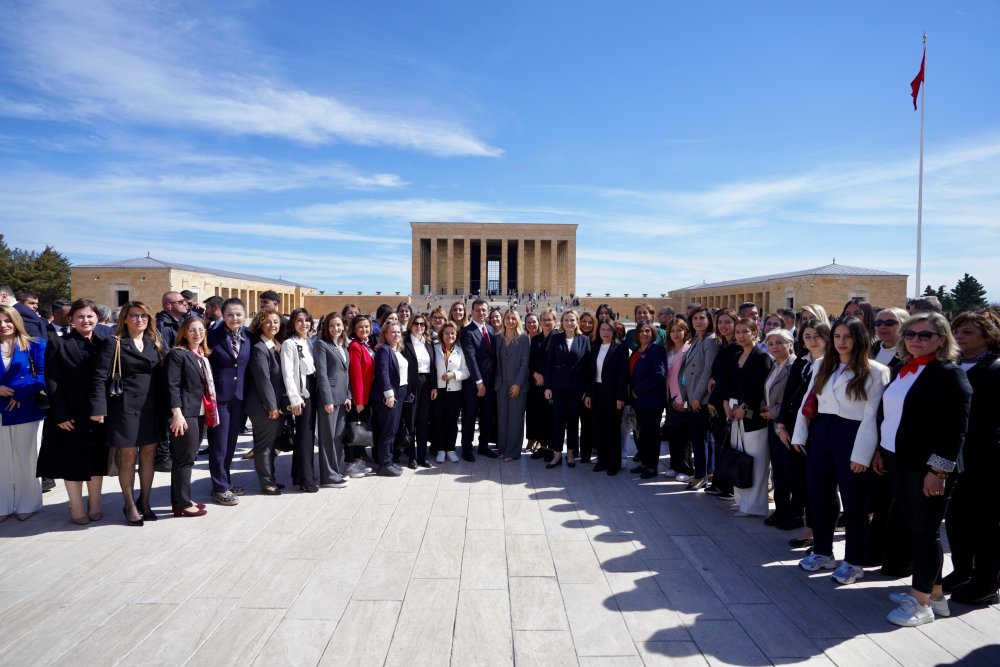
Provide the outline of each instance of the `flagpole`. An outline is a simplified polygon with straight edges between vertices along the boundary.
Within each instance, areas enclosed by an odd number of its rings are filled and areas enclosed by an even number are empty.
[[[922,203],[924,160],[924,116],[926,97],[926,80],[925,67],[927,34],[923,33],[923,52],[922,69],[923,79],[921,83],[921,97],[920,110],[921,114],[920,127],[919,170],[918,199],[917,240],[916,257],[915,296],[919,298],[922,289],[921,276],[922,250]]]

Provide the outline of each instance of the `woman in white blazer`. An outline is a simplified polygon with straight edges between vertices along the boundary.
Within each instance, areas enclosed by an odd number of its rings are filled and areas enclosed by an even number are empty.
[[[861,565],[867,561],[869,496],[868,489],[869,478],[864,474],[870,465],[878,443],[876,419],[881,396],[891,376],[887,367],[869,359],[870,339],[866,326],[855,317],[838,318],[833,327],[833,349],[815,363],[812,378],[801,407],[804,417],[797,420],[791,442],[801,452],[808,441],[807,471],[810,509],[814,533],[814,552],[799,563],[805,571],[836,568],[833,578],[840,583],[849,584],[865,575]],[[827,501],[839,486],[843,504],[846,533],[845,558],[839,565],[834,558],[832,545],[836,516]]]
[[[461,347],[458,343],[459,325],[452,321],[447,321],[442,327],[439,333],[439,340],[434,346],[435,373],[437,390],[431,401],[432,445],[436,452],[436,461],[443,464],[446,456],[450,462],[459,462],[455,449],[458,432],[458,421],[463,401],[462,389],[463,381],[471,376]]]

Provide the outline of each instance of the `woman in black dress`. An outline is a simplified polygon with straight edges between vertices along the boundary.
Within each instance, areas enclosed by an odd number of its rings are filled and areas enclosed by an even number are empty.
[[[526,413],[526,436],[529,441],[534,443],[532,458],[537,459],[547,455],[551,438],[552,405],[544,396],[544,376],[548,346],[556,321],[555,310],[548,308],[540,312],[540,332],[531,339],[529,358],[530,387]]]
[[[73,330],[61,337],[52,337],[46,348],[45,372],[46,390],[51,403],[48,416],[43,425],[42,442],[37,465],[37,476],[64,480],[68,497],[71,522],[82,525],[102,519],[101,494],[103,478],[107,473],[108,452],[104,444],[105,436],[104,425],[90,420],[90,386],[93,380],[99,347],[103,338],[94,332],[98,319],[96,303],[86,299],[78,299],[71,305],[69,315]],[[83,484],[87,485],[88,502],[85,507],[83,499]]]
[[[119,458],[119,481],[124,499],[123,513],[129,525],[142,526],[144,520],[157,520],[149,505],[149,497],[153,481],[156,444],[165,430],[162,371],[163,345],[149,309],[141,301],[131,301],[121,308],[114,335],[102,341],[90,391],[91,420],[105,424],[107,429],[106,446],[116,450]],[[140,494],[138,502],[133,498],[137,457],[139,461]]]

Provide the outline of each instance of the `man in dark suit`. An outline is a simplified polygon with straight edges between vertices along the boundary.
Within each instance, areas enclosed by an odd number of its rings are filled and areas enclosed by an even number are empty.
[[[472,320],[461,332],[461,346],[470,371],[470,377],[463,382],[462,447],[464,461],[475,462],[475,457],[472,452],[472,444],[475,425],[478,416],[480,431],[478,453],[489,458],[497,458],[497,454],[489,448],[488,440],[492,427],[496,401],[494,385],[494,371],[493,352],[497,343],[496,336],[485,322],[488,312],[488,306],[485,300],[478,299],[473,302],[471,309]]]
[[[37,294],[29,290],[22,290],[16,293],[17,302],[13,307],[21,316],[24,326],[26,332],[31,338],[42,339],[46,338],[47,322],[37,314],[37,311],[39,303]]]
[[[66,300],[58,300],[53,302],[50,306],[52,317],[52,322],[46,327],[49,333],[49,337],[54,336],[61,337],[70,332],[71,328],[71,322],[69,318],[69,311],[71,307],[71,302]]]

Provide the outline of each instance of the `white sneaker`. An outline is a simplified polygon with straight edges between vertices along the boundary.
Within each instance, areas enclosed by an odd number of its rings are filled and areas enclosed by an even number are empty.
[[[855,581],[864,577],[864,570],[860,567],[852,565],[845,560],[841,562],[831,577],[839,583],[845,585],[854,583]]]
[[[675,476],[676,481],[681,482],[688,482],[694,478],[690,475],[682,473],[677,473]]]
[[[831,556],[827,556],[814,553],[802,559],[799,563],[799,567],[804,570],[810,572],[815,572],[821,569],[833,569],[837,567],[837,561]]]
[[[930,599],[930,605],[935,617],[946,617],[950,616],[950,610],[947,599],[943,597],[939,600]],[[898,605],[902,603],[905,598],[911,598],[910,594],[902,593],[892,593],[888,596],[890,601]]]
[[[911,627],[920,625],[934,621],[934,613],[931,607],[925,607],[918,603],[915,598],[907,594],[903,594],[898,607],[887,614],[886,620],[894,624],[905,627]]]
[[[453,463],[459,462],[459,458],[456,452],[453,450],[448,452],[447,453],[447,460]]]
[[[674,478],[678,476],[678,473],[672,469],[667,469],[664,474],[668,478]]]
[[[446,455],[444,451],[439,451],[436,455],[436,462],[440,464],[445,462],[445,457]]]

